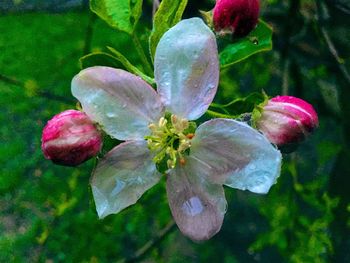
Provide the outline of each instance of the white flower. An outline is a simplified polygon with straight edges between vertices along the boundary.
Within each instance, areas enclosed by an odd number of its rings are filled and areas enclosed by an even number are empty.
[[[193,135],[186,134],[186,127],[190,125],[189,121],[197,119],[204,114],[214,97],[217,89],[219,76],[219,67],[216,40],[210,29],[198,17],[182,21],[165,33],[158,45],[155,57],[155,77],[158,93],[140,78],[123,70],[106,67],[94,67],[83,70],[72,80],[72,93],[81,102],[83,109],[91,119],[99,123],[106,132],[113,137],[125,141],[110,151],[98,164],[93,173],[91,183],[98,215],[102,218],[110,214],[114,214],[135,203],[144,192],[159,182],[161,176],[156,167],[155,162],[160,162],[164,156],[168,160],[167,183],[167,193],[172,214],[182,233],[194,240],[207,240],[220,230],[226,210],[226,201],[222,184],[232,187],[257,193],[266,193],[279,175],[280,171],[281,155],[268,141],[264,136],[244,123],[227,119],[214,119],[200,125]],[[172,114],[170,118],[164,118],[167,111]]]

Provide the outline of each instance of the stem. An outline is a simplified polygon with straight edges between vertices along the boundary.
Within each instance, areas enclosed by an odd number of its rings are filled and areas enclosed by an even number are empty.
[[[288,58],[286,58],[284,62],[283,70],[282,87],[282,95],[288,95],[289,93],[289,78],[290,62]]]
[[[343,76],[349,84],[350,82],[350,75],[347,69],[344,64],[344,59],[343,59],[339,56],[334,44],[329,35],[327,30],[322,26],[320,26],[320,29],[323,37],[328,47],[329,51],[337,62],[337,65],[340,71],[343,75]]]
[[[229,112],[225,109],[226,105],[222,105],[214,103],[212,103],[211,102],[210,107],[215,108],[221,109],[221,110],[225,112],[225,114],[229,114]]]
[[[206,113],[211,116],[217,118],[223,118],[234,119],[234,117],[230,115],[224,114],[209,110],[207,110]]]
[[[135,33],[133,33],[132,36],[134,43],[136,47],[136,49],[141,60],[144,65],[145,69],[146,70],[148,75],[153,76],[153,70],[151,65],[148,60],[141,43],[139,39]]]
[[[122,54],[113,48],[108,46],[107,45],[107,49],[112,52],[115,57],[113,58],[119,60],[119,62],[123,64],[127,70],[128,69],[131,73],[133,73],[141,77],[153,87],[155,83],[155,80],[152,78],[148,76],[138,68],[131,64],[129,60],[125,58]]]
[[[170,234],[170,233],[177,228],[175,228],[176,224],[175,223],[172,219],[154,238],[150,240],[143,246],[135,252],[135,254],[128,258],[120,259],[122,260],[117,261],[117,263],[128,263],[135,262],[141,260],[153,249],[160,243],[164,240],[166,236]]]
[[[62,103],[68,104],[72,104],[75,102],[67,97],[65,97],[61,96],[49,93],[49,92],[41,90],[36,91],[36,93],[40,96],[51,100],[55,100]],[[0,74],[0,81],[12,85],[14,85],[23,89],[26,89],[25,84],[22,82],[18,80]]]
[[[88,55],[86,54],[90,53],[91,47],[92,38],[93,34],[93,27],[96,20],[96,15],[92,12],[91,11],[87,27],[86,29],[85,38],[83,51],[83,55]]]
[[[289,80],[290,62],[289,55],[290,57],[291,44],[293,35],[298,28],[300,32],[302,30],[299,28],[299,13],[301,3],[300,0],[289,0],[288,15],[289,19],[285,20],[283,35],[284,42],[281,51],[281,61],[283,70],[282,81],[282,88],[281,92],[283,95],[287,95],[291,93]]]

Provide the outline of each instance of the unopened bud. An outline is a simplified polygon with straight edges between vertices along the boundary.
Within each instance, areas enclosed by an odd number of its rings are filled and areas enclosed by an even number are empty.
[[[224,34],[228,33],[232,34],[237,37],[243,37],[249,34],[256,26],[258,22],[259,14],[260,9],[259,0],[217,0],[216,4],[213,11],[213,23],[215,29],[219,34],[223,32]]]
[[[102,144],[102,136],[90,119],[85,113],[74,110],[68,110],[54,116],[43,129],[42,140],[42,148],[45,158],[52,160],[54,163],[69,166],[75,166],[80,164],[94,156],[97,155],[101,148]]]
[[[273,143],[280,147],[297,143],[305,139],[318,125],[318,117],[312,105],[298,98],[290,96],[277,96],[277,97],[270,99],[266,105],[264,106],[260,117],[255,122],[256,127]]]

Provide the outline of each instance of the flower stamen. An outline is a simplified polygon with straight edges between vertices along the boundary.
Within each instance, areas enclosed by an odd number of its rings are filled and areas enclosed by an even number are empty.
[[[151,132],[151,135],[144,137],[147,141],[149,149],[155,153],[153,160],[157,165],[157,167],[164,165],[166,168],[161,169],[163,173],[166,170],[175,168],[178,161],[178,159],[181,165],[185,165],[186,161],[185,160],[184,155],[188,153],[191,146],[191,140],[194,136],[195,127],[195,123],[190,122],[186,119],[180,118],[175,115],[169,115],[169,114],[164,117],[161,117],[157,123],[152,123],[148,126]]]

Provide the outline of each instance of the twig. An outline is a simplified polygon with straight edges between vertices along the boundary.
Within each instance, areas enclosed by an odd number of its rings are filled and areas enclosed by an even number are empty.
[[[322,7],[322,1],[316,0],[315,0],[317,9],[317,18],[319,23],[316,23],[319,28],[321,33],[324,40],[327,45],[328,49],[335,60],[336,60],[338,68],[343,75],[347,82],[350,83],[350,75],[344,63],[344,59],[342,59],[339,55],[337,50],[331,38],[330,37],[328,32],[324,25],[325,18],[321,9]],[[326,8],[326,6],[323,7]]]
[[[343,59],[339,56],[338,52],[335,47],[328,33],[324,27],[320,26],[320,29],[326,43],[327,43],[329,50],[333,56],[337,61],[338,63],[342,64],[344,63],[344,59]]]
[[[345,4],[338,3],[334,5],[336,6],[335,7],[347,14],[350,14],[350,9],[349,7],[344,5]]]
[[[297,24],[297,20],[300,8],[300,0],[290,0],[289,2],[288,15],[289,19],[287,19],[284,25],[284,33],[283,37],[285,42],[280,52],[281,52],[281,59],[283,71],[282,80],[282,88],[281,92],[283,95],[287,95],[290,93],[289,88],[290,60],[289,58],[292,41],[294,31],[295,33],[295,28]]]
[[[128,258],[119,260],[118,263],[127,263],[136,262],[140,260],[146,256],[148,252],[149,252],[153,249],[169,234],[174,230],[176,225],[174,221],[172,219],[154,238],[150,240],[142,247],[135,252],[135,254]]]
[[[339,56],[337,51],[328,33],[325,28],[321,27],[320,26],[321,32],[326,43],[330,52],[333,56],[337,63],[339,69],[342,73],[345,79],[350,83],[350,75],[347,69],[344,64],[344,60],[340,57]]]
[[[289,78],[290,62],[288,58],[286,58],[284,62],[283,68],[282,85],[282,95],[288,95],[289,93]]]
[[[3,82],[14,85],[19,86],[24,86],[23,83],[15,79],[10,78],[1,74],[0,75],[0,80]]]
[[[40,90],[39,89],[36,93],[40,96],[51,100],[55,100],[61,102],[61,103],[70,104],[74,103],[75,102],[67,97],[52,94],[46,91]],[[0,74],[0,81],[4,82],[5,83],[13,85],[26,89],[25,84],[22,82],[18,80],[8,77],[4,75]]]

